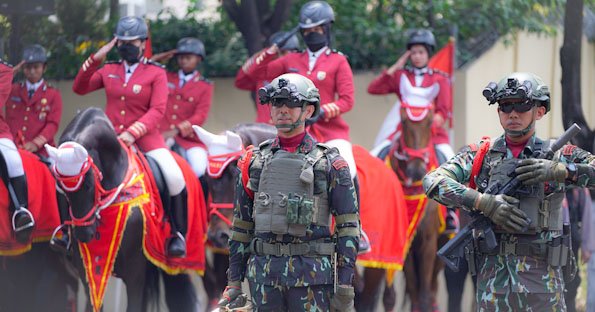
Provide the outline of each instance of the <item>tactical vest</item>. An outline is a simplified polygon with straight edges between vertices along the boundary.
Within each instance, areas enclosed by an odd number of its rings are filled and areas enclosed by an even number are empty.
[[[534,234],[550,230],[562,230],[562,216],[561,209],[564,192],[555,192],[545,195],[545,183],[535,184],[536,185],[522,186],[514,197],[520,199],[519,208],[527,215],[531,222],[527,231],[511,234]],[[477,180],[478,190],[482,192],[496,184],[503,185],[510,179],[517,165],[518,158],[504,159],[505,154],[498,152],[494,152],[490,150],[486,156]],[[548,147],[550,141],[543,141],[536,139],[535,144],[535,151],[540,151]],[[499,227],[495,227],[495,232],[500,233],[508,233]],[[553,160],[559,160],[560,154],[558,151],[554,156]]]
[[[328,190],[327,176],[328,164],[326,156],[328,149],[325,145],[317,144],[309,154],[291,153],[279,149],[273,154],[270,147],[270,140],[260,145],[259,149],[254,151],[254,158],[250,167],[250,179],[248,183],[248,188],[254,191],[254,211],[255,233],[267,233],[271,232],[278,235],[289,234],[297,237],[306,236],[307,225],[330,226],[330,213],[328,201]]]

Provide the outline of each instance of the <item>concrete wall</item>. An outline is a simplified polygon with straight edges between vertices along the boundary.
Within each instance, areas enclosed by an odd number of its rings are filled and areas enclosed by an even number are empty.
[[[552,110],[538,124],[538,133],[543,137],[559,136],[563,131],[561,115],[561,68],[559,64],[559,49],[562,44],[562,36],[550,37],[540,37],[536,35],[519,34],[514,42],[507,46],[502,42],[498,42],[479,59],[455,73],[454,88],[454,114],[453,145],[456,149],[485,135],[495,137],[501,133],[495,106],[488,106],[481,92],[489,81],[497,81],[512,71],[526,71],[533,72],[542,77],[549,86],[552,94]],[[356,105],[353,110],[344,116],[350,125],[352,141],[370,149],[382,121],[396,100],[396,95],[372,96],[366,92],[367,86],[377,73],[361,72],[354,75]],[[215,91],[212,109],[205,127],[216,132],[225,130],[241,122],[253,121],[255,117],[254,108],[248,92],[236,89],[233,85],[233,78],[214,78]],[[584,40],[582,55],[582,100],[585,116],[591,125],[595,125],[595,45]],[[56,84],[63,94],[64,106],[62,129],[69,122],[79,109],[91,106],[104,106],[105,97],[102,90],[83,97],[74,94],[71,90],[72,81],[61,81]]]

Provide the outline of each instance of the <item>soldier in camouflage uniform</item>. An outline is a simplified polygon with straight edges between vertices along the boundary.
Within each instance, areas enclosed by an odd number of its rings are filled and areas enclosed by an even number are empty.
[[[266,141],[239,161],[240,172],[230,246],[230,265],[228,273],[228,285],[219,306],[227,306],[242,294],[240,284],[245,276],[249,283],[253,303],[257,311],[353,311],[354,290],[352,285],[360,231],[357,199],[347,163],[339,154],[337,150],[318,143],[305,131],[304,121],[319,112],[319,91],[309,79],[298,74],[291,73],[279,76],[268,85],[259,90],[260,103],[271,104],[271,118],[278,130],[278,136],[272,140]],[[334,216],[336,231],[331,233],[331,216]]]
[[[563,295],[564,285],[561,269],[570,262],[568,242],[563,239],[561,205],[566,187],[572,185],[591,188],[595,186],[594,155],[572,145],[564,145],[551,160],[531,158],[534,151],[545,150],[550,143],[535,136],[535,122],[543,117],[550,109],[550,97],[548,89],[539,77],[529,73],[513,73],[497,83],[490,83],[483,93],[491,104],[498,103],[498,114],[505,133],[493,141],[477,173],[471,169],[480,145],[472,144],[434,171],[427,174],[423,182],[428,196],[443,204],[480,212],[491,219],[498,244],[497,248],[490,250],[485,246],[485,242],[476,236],[473,249],[476,268],[478,273],[476,298],[478,311],[565,311],[566,307]],[[522,193],[518,192],[513,196],[488,194],[483,192],[495,183],[505,183],[511,171],[523,182]],[[477,184],[477,190],[464,185],[472,180]]]

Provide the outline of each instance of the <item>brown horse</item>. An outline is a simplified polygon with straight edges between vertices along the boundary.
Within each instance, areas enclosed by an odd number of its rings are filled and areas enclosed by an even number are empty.
[[[436,297],[437,289],[437,276],[444,264],[435,256],[441,240],[438,230],[440,226],[438,202],[425,199],[421,181],[426,173],[434,166],[438,165],[435,154],[434,146],[431,139],[431,129],[433,117],[433,112],[430,106],[413,108],[405,107],[401,109],[401,130],[395,137],[388,156],[391,166],[403,184],[403,189],[407,200],[426,200],[424,212],[414,216],[410,222],[414,222],[415,218],[421,218],[415,231],[408,236],[413,237],[405,263],[404,270],[406,281],[406,291],[411,299],[411,311],[437,311]]]

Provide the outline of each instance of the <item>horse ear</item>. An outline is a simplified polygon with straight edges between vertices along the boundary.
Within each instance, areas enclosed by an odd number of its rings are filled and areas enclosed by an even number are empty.
[[[227,142],[227,146],[232,149],[237,150],[241,150],[242,146],[242,141],[241,137],[237,134],[233,132],[229,131],[226,131]]]
[[[212,143],[216,135],[212,133],[197,125],[193,125],[192,127],[194,130],[196,134],[203,143],[208,146],[208,145]]]
[[[44,146],[48,154],[49,158],[55,161],[57,160],[58,156],[58,149],[48,144],[45,144]]]
[[[82,146],[78,144],[74,144],[73,147],[75,158],[77,160],[82,162],[83,161],[87,159],[88,155],[88,153],[86,149]]]

